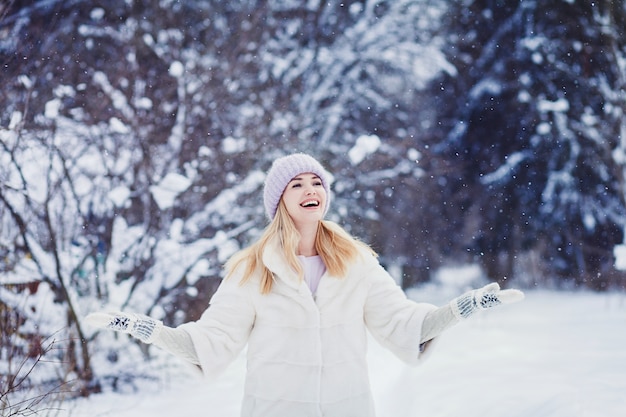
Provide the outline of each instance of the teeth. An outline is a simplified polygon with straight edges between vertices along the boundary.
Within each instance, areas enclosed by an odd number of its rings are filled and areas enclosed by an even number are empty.
[[[307,207],[318,206],[319,204],[318,202],[314,201],[308,201],[302,204],[303,207]]]

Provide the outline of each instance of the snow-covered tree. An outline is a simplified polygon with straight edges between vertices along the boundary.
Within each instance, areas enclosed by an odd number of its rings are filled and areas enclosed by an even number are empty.
[[[453,7],[450,42],[446,44],[447,56],[459,69],[459,78],[443,80],[445,103],[453,104],[444,114],[448,131],[443,149],[462,170],[452,176],[453,187],[468,220],[461,242],[481,257],[494,278],[510,277],[518,267],[525,273],[562,278],[600,288],[619,278],[612,266],[612,248],[623,239],[624,200],[619,171],[611,154],[620,141],[624,104],[622,93],[624,68],[620,62],[623,53],[624,9],[620,2],[550,2],[537,0],[504,3],[497,1],[465,1]],[[479,199],[470,199],[470,194],[481,195]]]
[[[405,287],[427,280],[434,269],[449,262],[480,262],[493,280],[530,270],[540,278],[556,276],[602,288],[620,277],[613,269],[612,249],[624,236],[624,8],[619,2],[476,1],[444,2],[427,0],[365,1],[105,1],[51,1],[11,2],[0,6],[0,205],[0,314],[3,342],[0,356],[36,360],[39,351],[59,359],[33,382],[77,380],[72,390],[84,395],[107,384],[118,388],[131,381],[141,366],[132,358],[150,352],[127,338],[95,333],[81,326],[82,316],[95,309],[124,309],[149,314],[172,325],[199,317],[221,277],[223,261],[254,238],[266,224],[260,197],[264,172],[275,157],[298,150],[315,154],[336,176],[330,217],[373,246]],[[0,373],[8,375],[16,369],[6,365]]]
[[[84,394],[99,389],[103,383],[118,387],[132,380],[133,359],[141,347],[126,339],[104,334],[95,339],[99,349],[89,349],[94,332],[81,326],[81,318],[92,309],[127,309],[152,315],[171,325],[199,317],[219,281],[222,263],[266,225],[260,198],[264,171],[275,156],[296,150],[312,152],[338,175],[333,215],[384,252],[404,253],[411,240],[403,236],[394,247],[380,214],[398,183],[420,184],[419,127],[413,125],[423,107],[418,99],[429,78],[446,66],[431,35],[440,11],[426,2],[302,2],[112,1],[98,3],[79,1],[13,2],[2,10],[0,55],[3,62],[0,157],[2,249],[7,261],[3,266],[0,306],[14,313],[13,345],[24,347],[15,354],[28,356],[27,347],[56,333],[62,340],[54,368],[46,377],[78,380],[76,392]],[[391,210],[398,219],[412,202],[409,194],[404,202]],[[404,235],[411,231],[402,223],[397,224]]]

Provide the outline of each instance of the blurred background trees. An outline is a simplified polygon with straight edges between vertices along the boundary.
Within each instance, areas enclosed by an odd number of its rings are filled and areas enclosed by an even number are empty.
[[[515,281],[518,286],[545,285],[607,290],[624,287],[624,274],[614,267],[613,249],[624,241],[625,88],[624,33],[626,10],[622,2],[397,0],[393,1],[145,1],[15,1],[0,4],[0,143],[0,314],[3,320],[1,360],[16,356],[32,363],[52,335],[56,337],[45,379],[72,383],[72,392],[83,394],[131,383],[138,365],[131,360],[134,351],[146,354],[146,348],[118,335],[95,334],[81,326],[81,317],[96,308],[125,309],[150,314],[172,326],[199,317],[220,280],[222,263],[235,251],[249,243],[266,225],[261,200],[263,175],[275,157],[295,151],[309,152],[320,159],[335,176],[333,204],[329,216],[371,245],[405,289],[429,280],[439,267],[464,263],[479,265],[490,280]],[[16,367],[1,365],[0,374],[6,381],[17,374]]]

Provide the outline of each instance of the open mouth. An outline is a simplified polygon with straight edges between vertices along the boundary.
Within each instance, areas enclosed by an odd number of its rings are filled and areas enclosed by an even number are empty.
[[[305,208],[317,207],[320,205],[319,201],[315,200],[307,200],[303,202],[300,205]]]

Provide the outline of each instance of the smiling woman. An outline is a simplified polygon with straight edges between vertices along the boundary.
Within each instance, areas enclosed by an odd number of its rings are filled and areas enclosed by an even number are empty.
[[[330,175],[317,160],[306,154],[295,154],[276,159],[267,175],[264,188],[264,204],[270,223],[258,241],[234,255],[226,264],[226,276],[200,319],[172,329],[149,317],[124,313],[95,313],[88,316],[89,321],[96,326],[128,333],[147,343],[152,343],[201,367],[205,375],[212,377],[219,375],[247,345],[247,371],[241,416],[252,417],[290,417],[294,416],[371,417],[375,415],[369,380],[367,358],[367,331],[384,347],[409,364],[418,364],[435,337],[454,324],[480,310],[523,299],[523,294],[516,290],[500,290],[497,282],[464,294],[441,307],[409,300],[394,280],[380,265],[374,252],[335,223],[324,219],[330,203]]]
[[[284,193],[292,182],[293,187],[301,183],[305,174],[317,176],[326,197],[323,213],[324,216],[329,209],[331,176],[318,161],[306,154],[295,154],[276,159],[267,174],[265,182],[263,195],[266,214],[271,221],[274,218],[279,204]]]
[[[316,174],[310,173],[304,173],[296,176],[290,181],[284,191],[282,200],[290,217],[301,231],[308,227],[316,231],[318,222],[322,220],[326,206],[326,193],[321,180]]]

